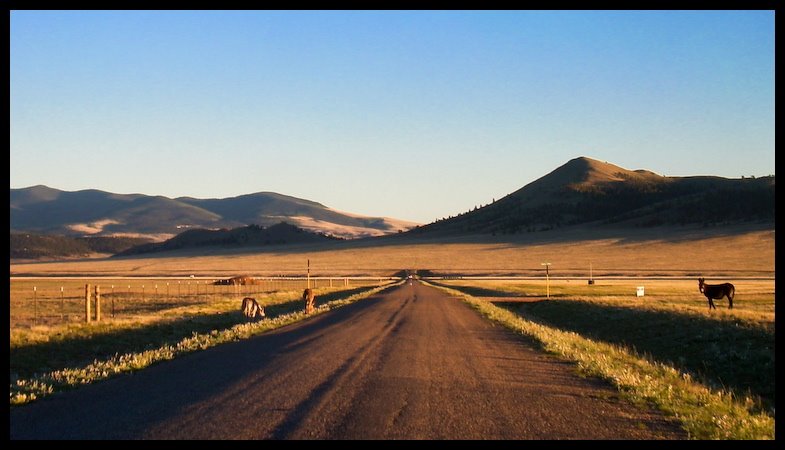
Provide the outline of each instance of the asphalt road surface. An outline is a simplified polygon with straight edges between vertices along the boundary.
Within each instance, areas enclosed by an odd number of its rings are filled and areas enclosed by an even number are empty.
[[[15,439],[678,439],[687,437],[676,424],[654,410],[642,409],[619,399],[616,390],[603,382],[578,376],[572,366],[540,351],[525,338],[487,320],[456,298],[414,282],[344,307],[245,341],[222,345],[150,367],[142,371],[56,395],[25,406],[10,409],[10,438]]]

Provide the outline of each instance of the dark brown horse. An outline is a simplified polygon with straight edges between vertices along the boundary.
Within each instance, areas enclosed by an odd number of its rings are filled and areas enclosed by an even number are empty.
[[[733,284],[729,283],[718,284],[716,285],[705,284],[704,278],[698,278],[699,287],[699,291],[707,297],[710,309],[716,309],[713,299],[722,299],[723,297],[727,297],[729,301],[729,309],[732,309],[733,305],[733,298],[735,294],[735,288]]]

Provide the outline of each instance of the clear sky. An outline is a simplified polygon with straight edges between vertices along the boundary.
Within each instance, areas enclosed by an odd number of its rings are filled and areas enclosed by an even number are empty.
[[[425,222],[460,213],[509,194],[578,156],[587,156],[631,169],[648,169],[664,175],[764,176],[775,173],[774,68],[774,11],[590,12],[492,11],[368,11],[276,12],[254,11],[196,12],[179,11],[13,11],[10,22],[10,187],[18,188],[41,184],[68,191],[92,188],[118,193],[223,198],[267,190],[316,201],[342,211]]]

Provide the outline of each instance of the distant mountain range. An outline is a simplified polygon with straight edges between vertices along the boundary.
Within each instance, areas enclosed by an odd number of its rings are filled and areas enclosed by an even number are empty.
[[[162,241],[190,229],[208,229],[235,228],[250,225],[271,226],[284,221],[310,231],[345,238],[369,237],[404,231],[419,224],[385,217],[371,217],[336,211],[316,202],[270,192],[263,192],[222,199],[200,199],[185,197],[172,199],[162,196],[151,196],[140,194],[117,194],[97,190],[63,191],[38,184],[32,187],[10,190],[10,227],[12,231],[22,231],[73,236],[112,236],[141,237]]]
[[[20,231],[79,236],[116,236],[153,238],[161,242],[138,245],[139,241],[112,241],[112,248],[124,255],[211,246],[233,247],[328,241],[330,237],[347,238],[378,236],[390,234],[408,238],[481,234],[515,234],[578,226],[650,227],[680,225],[716,226],[750,222],[774,223],[775,176],[732,179],[714,176],[668,177],[646,170],[628,170],[612,164],[585,157],[578,157],[501,199],[458,215],[423,225],[381,217],[365,217],[336,211],[315,202],[273,193],[265,192],[224,199],[170,198],[137,194],[123,195],[94,190],[67,192],[42,186],[11,190],[10,200],[11,232]],[[65,248],[76,244],[57,241],[54,245]],[[17,236],[16,242],[32,243]]]
[[[506,234],[538,231],[584,224],[611,224],[618,227],[643,227],[696,224],[711,226],[753,221],[774,221],[775,199],[775,177],[731,179],[713,176],[667,177],[647,170],[628,170],[612,164],[585,157],[579,157],[569,161],[552,172],[497,201],[479,208],[414,229],[408,234],[451,234],[497,233]]]

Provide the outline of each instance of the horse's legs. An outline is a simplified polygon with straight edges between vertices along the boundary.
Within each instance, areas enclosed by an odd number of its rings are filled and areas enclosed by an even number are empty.
[[[711,297],[707,297],[708,299],[709,305],[709,309],[716,309],[716,307]]]
[[[732,309],[733,307],[733,296],[731,293],[729,296],[728,294],[729,305],[729,309]]]

